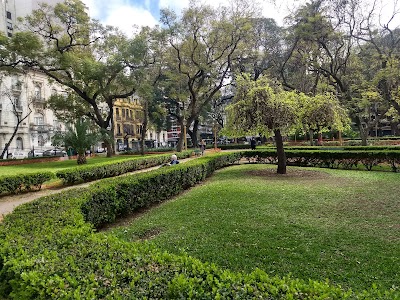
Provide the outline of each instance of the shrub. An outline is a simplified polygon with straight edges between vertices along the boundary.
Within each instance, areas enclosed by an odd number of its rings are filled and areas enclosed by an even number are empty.
[[[21,175],[5,176],[0,177],[0,194],[5,193],[15,193],[15,194],[26,191],[30,191],[34,189],[39,190],[41,189],[43,183],[55,177],[53,173],[49,172],[41,172],[37,173]]]
[[[92,181],[105,178],[117,176],[130,172],[142,169],[159,165],[170,161],[170,155],[159,155],[143,158],[134,158],[115,163],[116,162],[108,162],[100,165],[88,166],[80,166],[65,170],[58,171],[55,175],[62,180],[63,184],[73,184]],[[191,156],[192,151],[186,151],[175,154],[181,159]]]
[[[349,169],[356,167],[360,164],[364,166],[366,170],[370,171],[375,166],[382,164],[389,164],[395,173],[399,168],[400,158],[400,151],[347,151],[309,150],[285,150],[288,165],[299,166],[321,167]],[[244,150],[243,155],[250,162],[273,163],[277,162],[276,149],[267,150],[245,151]]]

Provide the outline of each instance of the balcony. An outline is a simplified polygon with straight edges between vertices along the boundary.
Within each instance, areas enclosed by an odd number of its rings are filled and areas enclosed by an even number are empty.
[[[51,131],[52,131],[52,125],[48,124],[41,124],[39,125],[31,123],[30,126],[30,130],[39,133],[47,133]]]
[[[32,97],[32,101],[33,103],[37,103],[44,104],[45,103],[45,99],[43,97],[39,96],[36,96]]]
[[[22,112],[23,111],[23,107],[20,105],[15,105],[15,110],[18,112]]]

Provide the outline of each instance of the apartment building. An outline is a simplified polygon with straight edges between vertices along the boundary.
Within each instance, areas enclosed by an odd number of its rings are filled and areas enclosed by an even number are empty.
[[[0,153],[13,135],[19,119],[25,118],[20,124],[17,132],[9,147],[8,152],[10,154],[17,152],[23,157],[27,155],[32,148],[44,150],[51,148],[51,137],[58,131],[62,131],[66,128],[62,123],[58,121],[51,110],[45,108],[45,102],[52,93],[64,93],[63,88],[50,82],[44,74],[33,72],[8,74],[3,72],[0,75]],[[63,1],[59,0],[36,1],[38,0],[0,0],[0,29],[6,36],[11,37],[15,33],[17,20],[19,17],[23,17],[31,13],[34,9],[38,8],[40,2],[46,2],[52,5]]]

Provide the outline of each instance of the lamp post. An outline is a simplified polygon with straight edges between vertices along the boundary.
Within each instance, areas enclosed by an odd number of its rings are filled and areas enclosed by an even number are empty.
[[[35,136],[34,134],[31,134],[32,146],[32,157],[35,157],[35,150],[34,146]]]
[[[187,137],[186,133],[187,135],[186,130],[187,122],[185,118],[183,120],[183,130],[184,140],[183,138],[184,146],[184,150],[187,150]]]

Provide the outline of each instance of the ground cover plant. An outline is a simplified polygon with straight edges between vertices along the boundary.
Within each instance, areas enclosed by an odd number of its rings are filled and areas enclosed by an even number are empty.
[[[216,263],[220,267],[249,272],[257,268],[264,270],[270,275],[284,276],[290,273],[297,278],[323,281],[328,278],[332,283],[356,290],[366,289],[375,284],[385,289],[399,286],[400,221],[398,196],[400,191],[398,174],[391,173],[304,168],[290,168],[287,175],[277,175],[273,166],[248,164],[219,170],[207,183],[196,187],[189,192],[134,219],[126,219],[117,227],[109,231],[109,236],[117,236],[123,240],[132,242],[148,240],[162,250],[178,254],[183,252],[204,261]]]

